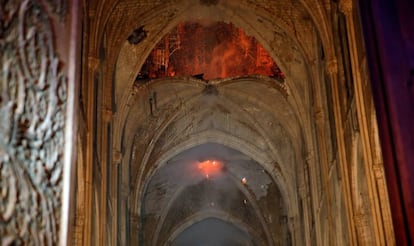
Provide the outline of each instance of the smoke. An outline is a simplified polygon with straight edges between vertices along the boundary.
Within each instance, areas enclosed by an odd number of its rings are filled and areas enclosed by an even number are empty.
[[[161,211],[178,190],[184,187],[196,188],[200,191],[197,198],[202,205],[199,209],[217,209],[228,208],[237,204],[241,206],[245,206],[247,201],[239,188],[243,187],[254,193],[257,200],[267,195],[267,191],[268,185],[272,182],[270,177],[260,165],[245,155],[237,151],[219,144],[207,143],[190,149],[179,154],[168,161],[154,174],[148,186],[145,197],[147,213],[155,213]],[[217,164],[213,165],[214,160]]]
[[[172,242],[171,246],[193,245],[204,246],[217,246],[230,245],[234,246],[253,245],[251,236],[246,232],[236,227],[221,220],[217,219],[209,218],[211,219],[206,219],[195,224],[185,230]]]
[[[206,143],[184,151],[170,159],[160,167],[150,180],[144,195],[144,216],[150,216],[157,219],[165,209],[170,209],[168,213],[188,215],[198,213],[221,212],[231,215],[249,213],[251,205],[249,199],[244,192],[250,192],[254,194],[251,198],[259,200],[262,196],[267,196],[267,187],[272,181],[268,173],[256,162],[247,156],[231,148],[215,143]],[[212,217],[209,217],[199,222],[194,224],[185,230],[173,241],[172,245],[255,245],[251,235],[236,226]],[[253,221],[243,221],[248,224]],[[179,218],[184,220],[187,218]]]
[[[146,196],[147,202],[155,205],[147,206],[149,214],[161,210],[163,202],[169,200],[180,187],[189,187],[199,185],[210,187],[204,191],[201,198],[205,208],[212,206],[217,206],[217,199],[224,193],[233,194],[237,190],[226,177],[226,167],[224,162],[234,154],[226,148],[221,148],[217,145],[213,144],[204,144],[181,153],[165,163],[152,178],[149,184]],[[200,169],[200,165],[209,160],[219,162],[221,167],[213,172],[206,176],[206,170]]]

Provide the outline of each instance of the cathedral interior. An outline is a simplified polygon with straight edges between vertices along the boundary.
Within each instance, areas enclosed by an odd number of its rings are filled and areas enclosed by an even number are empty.
[[[397,102],[414,103],[412,86],[393,97],[378,92],[375,82],[389,70],[384,64],[405,64],[402,58],[389,59],[379,68],[372,64],[376,54],[369,37],[381,34],[381,28],[392,28],[392,21],[382,23],[374,34],[369,31],[378,10],[368,6],[373,1],[339,0],[101,0],[79,1],[25,0],[21,2],[6,1],[1,12],[0,48],[5,51],[1,56],[0,112],[3,116],[0,131],[0,241],[1,245],[211,245],[410,245],[413,229],[413,187],[407,177],[413,170],[412,135],[413,112]],[[396,107],[393,120],[387,120],[386,102]]]

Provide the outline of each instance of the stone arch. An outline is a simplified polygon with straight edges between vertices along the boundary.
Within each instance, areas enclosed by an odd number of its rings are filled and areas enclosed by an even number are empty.
[[[162,128],[168,127],[166,126],[170,123],[166,123],[164,127]],[[131,143],[132,145],[131,141],[130,143],[126,145],[130,146]],[[162,131],[161,130],[160,133],[157,134],[160,135]],[[157,141],[153,141],[155,145],[156,142]],[[178,116],[173,116],[173,118],[177,117]],[[124,162],[127,161],[129,160],[124,160]],[[168,121],[174,120],[172,119]],[[132,130],[133,132],[135,131],[133,130]],[[129,156],[128,153],[127,156]],[[130,129],[129,131],[131,131]],[[136,185],[135,187],[137,187]]]
[[[292,204],[297,204],[294,194],[294,189],[288,185],[286,180],[280,170],[275,164],[279,165],[274,162],[272,157],[266,156],[263,152],[253,145],[246,142],[236,137],[217,131],[206,131],[194,136],[190,139],[178,145],[174,148],[172,148],[157,160],[155,167],[147,177],[145,180],[149,180],[153,173],[154,173],[165,164],[167,160],[180,153],[193,147],[209,142],[221,144],[241,152],[241,153],[245,154],[262,165],[267,172],[272,176],[273,180],[278,186],[282,194],[283,199],[286,201],[286,206],[289,212],[289,214],[293,216],[297,214],[297,208]],[[137,202],[137,206],[143,193],[143,186],[142,189],[137,191],[133,200]],[[261,151],[264,154],[260,154]]]
[[[191,84],[187,84],[187,82],[193,82],[191,79],[178,79],[173,82],[178,82],[184,85],[189,86],[188,89],[180,91],[183,96],[185,95],[189,96],[193,95],[191,90],[196,90],[198,94],[204,89],[205,83],[201,81],[195,81]],[[131,99],[131,105],[129,115],[133,115],[132,119],[127,117],[125,122],[137,122],[134,120],[145,119],[140,116],[141,115],[145,116],[145,111],[143,111],[141,106],[131,106],[134,105],[139,105]],[[296,204],[297,204],[295,193],[295,188],[290,185],[290,191],[288,192],[292,198],[290,202],[285,201],[291,208],[289,209],[290,213],[290,218],[296,218],[298,215],[297,208]],[[262,84],[263,88],[269,88],[267,82],[262,80],[258,78],[243,78],[239,80],[244,82],[242,83],[248,83],[257,82],[258,84]],[[125,168],[128,172],[128,164],[131,160],[129,156],[133,155],[127,151],[126,157],[120,159],[121,163],[121,168]],[[227,81],[222,86],[219,82],[215,85],[219,88],[224,88],[228,86],[233,86],[238,84],[232,81]],[[299,159],[295,161],[301,162],[300,153],[304,150],[301,148],[307,148],[309,147],[307,143],[302,143],[300,148],[296,150]],[[142,189],[142,186],[138,184],[125,184],[120,187],[134,187],[137,189]],[[259,107],[264,108],[271,113],[272,111],[271,107],[265,103],[261,103]],[[142,96],[138,90],[132,94],[130,98],[139,98]],[[300,132],[294,136],[302,140],[305,138],[301,129],[299,126]],[[275,93],[280,93],[279,100],[286,100],[279,89],[275,88]],[[128,144],[124,144],[120,145],[129,148],[128,146],[134,146],[133,139],[132,137]],[[299,238],[300,233],[295,233],[294,235],[296,242],[300,242]],[[174,81],[166,81],[158,80],[153,83],[171,83]],[[131,211],[132,216],[139,214],[139,209],[135,211]],[[138,201],[137,198],[140,195],[134,195],[133,201]],[[118,132],[115,136],[123,136],[121,135],[129,136],[126,134],[122,134]],[[171,120],[167,120],[167,122],[174,120],[176,116],[172,116]],[[126,127],[124,126],[117,128],[119,129],[123,129]],[[273,110],[273,114],[277,114],[277,111]],[[166,122],[164,128],[170,124]],[[248,92],[243,92],[241,95],[248,95],[243,93],[247,93]],[[292,114],[292,116],[296,117],[296,114]],[[157,142],[155,137],[154,144]],[[135,205],[130,208],[134,209]],[[158,134],[162,134],[161,130]],[[134,134],[129,134],[130,137]],[[177,110],[178,116],[180,114]],[[138,111],[132,111],[138,109]],[[131,132],[130,130],[125,132]],[[268,165],[272,165],[270,162]],[[286,106],[289,107],[287,104],[286,102]],[[292,120],[295,122],[297,120]],[[280,188],[282,190],[286,189]],[[271,171],[274,173],[274,170]],[[298,229],[300,230],[304,228]],[[131,131],[134,132],[134,130]]]
[[[147,42],[143,41],[143,43],[136,46],[131,45],[126,42],[122,45],[115,67],[115,71],[125,71],[121,74],[119,72],[115,74],[115,104],[122,113],[127,95],[124,94],[131,88],[131,84],[137,76],[139,69],[142,65],[150,52],[154,46],[172,27],[177,25],[179,21],[189,18],[188,14],[191,13],[191,8],[186,10],[187,13],[181,13],[181,15],[168,20],[163,27],[159,27],[156,30],[156,36]],[[283,71],[288,74],[287,79],[290,75],[297,76],[288,72],[292,69],[288,69],[285,64],[285,61],[279,58],[275,53],[276,50],[286,50],[286,46],[293,44],[297,45],[292,35],[289,35],[287,31],[279,30],[274,32],[286,33],[279,38],[286,38],[282,42],[278,42],[270,44],[270,39],[273,37],[262,37],[259,31],[252,25],[264,25],[259,22],[252,24],[245,22],[246,18],[242,18],[233,13],[229,12],[227,16],[218,20],[230,21],[240,28],[244,29],[248,28],[247,33],[251,33],[262,44],[264,48],[268,50],[270,54]],[[161,15],[166,12],[168,7],[166,5],[165,9],[158,9],[157,11],[151,12],[151,16],[145,17],[141,19],[141,23],[152,23],[150,22],[156,19],[153,17]],[[295,49],[299,50],[300,60],[307,60],[303,56],[302,48],[296,48]],[[268,22],[266,25],[275,28],[280,28],[274,23]],[[224,7],[224,12],[229,11]],[[262,20],[263,23],[268,20]]]
[[[144,191],[148,187],[149,183],[152,179],[155,173],[160,169],[166,165],[169,165],[167,160],[168,160],[179,154],[184,152],[187,150],[197,146],[200,146],[206,143],[218,143],[222,144],[221,140],[226,140],[231,137],[224,136],[223,138],[215,136],[215,133],[205,133],[211,136],[211,138],[204,139],[204,137],[199,137],[197,136],[193,139],[201,139],[201,141],[197,141],[193,145],[190,140],[188,143],[183,143],[182,146],[177,146],[177,148],[173,149],[164,155],[166,157],[161,157],[159,161],[155,164],[156,168],[153,172],[154,174],[149,177],[146,182],[143,189]],[[254,211],[259,219],[264,230],[268,238],[271,238],[269,230],[264,219],[264,215],[260,211],[258,204],[247,189],[241,184],[239,180],[234,177],[230,177],[237,188],[246,196],[248,203],[252,206]],[[170,208],[175,201],[175,197],[179,195],[185,187],[181,187],[176,190],[173,196],[165,209],[165,213],[161,216],[156,230],[155,231],[154,243],[156,243],[164,220],[166,216],[170,211]],[[265,168],[266,172],[268,172],[272,178],[278,188],[278,191],[282,193],[282,198],[283,204],[283,208],[288,209],[287,207],[290,203],[286,201],[286,199],[283,195],[285,193],[283,187],[280,187],[280,184],[274,174],[270,173],[266,166]],[[140,192],[141,195],[136,196],[141,201],[137,202],[138,211],[142,211],[141,205],[142,207],[145,202],[143,199],[145,191]],[[225,146],[227,147],[234,148],[230,144]]]
[[[251,157],[259,163],[265,163],[261,165],[269,173],[282,195],[282,200],[289,218],[295,218],[294,220],[299,221],[296,203],[297,204],[295,192],[295,188],[290,184],[285,181],[284,174],[280,175],[280,169],[276,167],[278,164],[274,162],[272,157],[266,157],[266,154],[252,145],[244,142],[236,137],[227,135],[216,131],[207,131],[191,137],[191,139],[176,146],[163,154],[152,166],[154,167],[151,173],[155,173],[159,169],[171,158],[179,153],[196,146],[211,142],[219,143],[239,151]],[[141,187],[140,189],[136,189],[132,198],[131,201],[135,201],[135,205],[131,204],[132,213],[133,214],[140,214],[142,210],[141,207],[143,204],[141,200],[146,189],[146,185],[142,185],[134,184],[133,187]],[[290,232],[296,237],[295,241],[300,242],[300,231]],[[143,182],[147,183],[151,180],[152,174],[148,174],[146,178],[142,178]],[[295,230],[293,226],[289,224],[290,230]],[[288,223],[292,222],[290,219]]]
[[[116,113],[113,122],[115,126],[115,132],[121,132],[124,126],[122,125],[126,118],[128,109],[128,100],[131,96],[131,92],[132,90],[129,85],[122,89],[116,90],[116,93],[125,93],[122,100],[121,98],[119,102],[115,100]],[[301,96],[297,96],[297,92],[292,94],[297,98],[291,99],[292,104],[301,105],[310,105],[308,97],[306,103]],[[303,135],[305,136],[300,136],[309,144],[305,144],[305,149],[310,148],[308,149],[312,149],[312,137],[309,136],[313,130],[303,130],[308,133]],[[114,67],[115,70],[119,72],[119,71],[128,70],[125,66],[124,68],[120,59],[126,58],[121,52],[118,56],[117,61],[118,68]],[[302,110],[300,114],[304,117],[309,117],[310,114],[308,109],[304,110],[302,109],[306,107],[297,106],[298,110]],[[287,83],[287,88],[293,88],[294,91],[301,90],[295,87],[299,87],[295,83]],[[121,136],[114,134],[115,137],[113,142],[118,144],[121,140]],[[311,77],[310,72],[306,72],[307,76],[306,81],[300,81],[307,86],[309,78],[307,77]],[[116,151],[121,152],[123,151],[122,145],[115,145]],[[275,46],[266,37],[262,37],[268,44],[268,46]],[[122,81],[126,83],[130,83],[134,78],[132,74],[129,79],[123,80]],[[168,28],[163,27],[156,30],[161,30],[168,31]],[[163,36],[161,32],[156,34],[160,39]],[[118,82],[122,79],[116,78],[115,87]],[[152,48],[148,46],[146,50],[149,52]],[[277,60],[277,56],[273,55],[273,59]],[[170,24],[173,25],[174,23],[174,19]],[[301,57],[302,61],[306,58]],[[252,24],[251,29],[255,26]],[[308,120],[303,120],[304,123]],[[272,23],[270,20],[268,23]],[[299,162],[302,160],[296,160]],[[307,89],[303,91],[308,91]],[[312,128],[308,126],[307,128]],[[306,150],[301,151],[306,152]],[[123,166],[125,163],[123,161]],[[138,72],[138,69],[135,70]],[[309,94],[311,93],[305,92]],[[138,51],[135,52],[139,53]],[[115,95],[112,96],[116,97]],[[297,155],[300,156],[300,154]]]
[[[174,232],[169,238],[166,242],[170,242],[182,232],[190,226],[196,222],[199,222],[209,218],[216,218],[216,219],[225,221],[238,227],[252,235],[255,235],[255,238],[261,238],[256,236],[255,230],[248,225],[237,219],[219,211],[212,210],[207,213],[202,213],[196,214],[190,218],[189,218],[182,223],[182,224],[178,226]],[[267,245],[262,242],[261,246],[262,245]],[[272,240],[269,238],[267,238],[267,240]]]

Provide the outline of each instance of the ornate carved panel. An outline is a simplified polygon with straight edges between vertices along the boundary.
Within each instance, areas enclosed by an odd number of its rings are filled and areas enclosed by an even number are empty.
[[[56,35],[53,28],[54,20],[64,21],[66,14],[66,0],[32,0],[14,1],[2,1],[0,12],[0,161],[0,245],[56,245],[59,239],[61,209],[64,134],[67,90],[67,77],[64,70],[65,65],[57,54],[55,41]]]

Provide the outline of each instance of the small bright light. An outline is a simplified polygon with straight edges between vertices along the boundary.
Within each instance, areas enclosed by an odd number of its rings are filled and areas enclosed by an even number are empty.
[[[247,184],[247,180],[244,176],[241,181],[243,185],[244,184]]]
[[[205,174],[204,175],[207,179],[211,177],[219,175],[222,171],[223,165],[220,161],[214,160],[204,160],[206,161],[199,162],[197,166],[201,173]]]

